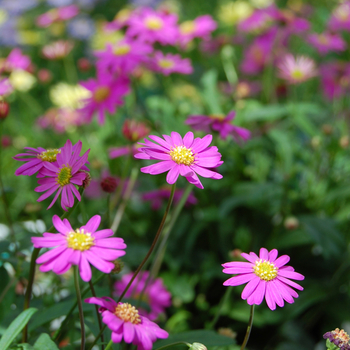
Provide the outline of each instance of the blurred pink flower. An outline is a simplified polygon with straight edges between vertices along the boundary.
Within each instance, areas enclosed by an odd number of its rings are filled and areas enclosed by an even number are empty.
[[[190,59],[184,59],[179,55],[169,54],[171,53],[165,54],[160,51],[155,51],[154,57],[150,58],[149,63],[149,68],[154,71],[161,73],[167,76],[172,73],[187,74],[192,74],[193,70]]]
[[[277,18],[279,18],[279,10],[273,5],[263,9],[255,9],[251,16],[243,20],[238,23],[237,28],[239,31],[244,32],[262,33],[266,31],[270,27],[275,24]]]
[[[325,33],[318,34],[314,33],[309,35],[307,40],[322,56],[330,51],[334,51],[336,52],[345,50],[347,46],[345,42],[342,37],[334,33],[324,32]]]
[[[42,54],[46,59],[53,60],[57,60],[62,59],[68,55],[71,51],[75,45],[71,42],[66,40],[59,40],[57,41],[52,43],[44,46],[42,50]]]
[[[138,310],[133,306],[128,303],[115,302],[114,300],[108,297],[98,298],[96,297],[86,298],[85,303],[100,305],[99,312],[102,312],[102,320],[112,332],[111,338],[114,343],[120,343],[123,339],[127,343],[131,343],[137,346],[137,350],[151,350],[157,338],[164,339],[168,337],[168,333],[160,328],[157,324],[151,321],[147,318],[143,316],[140,316]]]
[[[218,151],[217,147],[213,146],[209,147],[212,140],[212,135],[207,135],[203,138],[194,138],[193,132],[187,132],[183,139],[177,132],[171,132],[171,136],[163,135],[163,138],[153,135],[149,135],[150,139],[156,142],[156,144],[144,138],[144,144],[140,143],[142,147],[138,149],[139,153],[134,156],[138,159],[160,160],[160,162],[141,168],[141,172],[155,175],[169,171],[165,180],[170,184],[174,184],[177,180],[179,175],[183,176],[192,184],[199,188],[204,188],[197,175],[213,179],[221,179],[223,175],[208,169],[215,168],[224,163],[221,160],[221,155]]]
[[[74,231],[67,219],[62,220],[55,214],[52,219],[54,227],[57,229],[58,233],[51,233],[45,232],[42,237],[32,237],[32,242],[35,248],[53,248],[39,257],[35,263],[42,264],[39,271],[46,272],[51,270],[57,274],[62,274],[68,271],[72,265],[78,265],[81,277],[86,283],[91,280],[92,274],[90,264],[99,270],[108,274],[113,270],[114,266],[112,261],[124,255],[126,246],[122,238],[114,237],[111,229],[97,230],[102,218],[98,215],[93,216],[85,225],[75,230]]]
[[[5,96],[11,94],[13,92],[13,88],[8,79],[9,78],[1,78],[0,76],[0,96]]]
[[[136,142],[148,135],[151,129],[143,122],[132,119],[126,119],[122,127],[122,132],[124,137],[130,141],[132,142]]]
[[[30,68],[31,64],[31,60],[29,56],[23,55],[21,49],[17,48],[16,48],[12,50],[8,56],[5,61],[4,66],[7,71],[18,70],[27,70]]]
[[[215,131],[219,132],[220,136],[225,141],[229,135],[236,141],[241,141],[239,140],[247,141],[250,137],[250,131],[244,128],[232,125],[231,122],[235,117],[236,111],[231,111],[227,116],[221,115],[190,115],[184,123],[190,126],[195,130],[198,131],[210,132]]]
[[[267,249],[261,247],[259,256],[252,252],[248,254],[242,252],[241,256],[250,262],[240,262],[236,261],[223,264],[223,272],[229,274],[233,274],[238,276],[232,277],[224,282],[224,286],[237,286],[248,282],[242,293],[241,297],[250,305],[260,305],[264,297],[268,306],[271,310],[276,310],[276,304],[282,308],[284,305],[284,300],[288,303],[294,303],[294,298],[298,298],[298,294],[290,287],[300,290],[304,288],[289,279],[299,280],[303,280],[304,276],[298,273],[290,266],[285,266],[290,259],[286,254],[277,258],[278,252],[275,248],[269,252]]]
[[[340,30],[350,31],[350,1],[344,1],[344,2],[338,5],[332,12],[331,18],[329,19],[328,26],[329,30],[334,31],[342,31]]]
[[[68,20],[78,15],[79,13],[79,8],[75,5],[68,5],[70,6],[66,6],[52,9],[45,13],[37,17],[36,22],[37,26],[46,28],[47,27],[56,22],[58,22]]]
[[[141,296],[141,300],[148,304],[150,308],[150,312],[140,307],[138,308],[140,315],[144,316],[152,320],[156,320],[160,313],[164,313],[166,308],[171,305],[171,295],[164,286],[161,278],[149,278],[149,274],[149,271],[140,272],[129,288],[124,297],[138,300]],[[121,295],[133,276],[132,272],[122,276],[121,280],[114,283],[115,296]],[[145,287],[147,282],[147,287]]]

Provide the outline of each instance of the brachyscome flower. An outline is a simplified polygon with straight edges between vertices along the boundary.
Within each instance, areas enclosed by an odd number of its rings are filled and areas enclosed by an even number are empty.
[[[350,339],[349,335],[342,329],[340,331],[338,327],[335,330],[328,332],[323,335],[323,338],[337,346],[340,350],[350,350]]]
[[[171,295],[164,286],[161,278],[149,278],[149,271],[145,271],[140,273],[133,282],[126,293],[124,298],[131,298],[137,300],[141,297],[141,300],[148,304],[150,308],[150,311],[145,310],[140,307],[139,310],[140,315],[145,316],[151,320],[157,319],[158,315],[164,312],[166,308],[171,305]],[[115,294],[120,295],[128,284],[133,276],[132,272],[122,276],[121,281],[118,281],[114,284]],[[147,282],[147,287],[145,287]]]
[[[86,177],[85,173],[80,171],[87,161],[88,155],[90,150],[86,151],[80,158],[80,152],[83,144],[79,141],[74,151],[73,152],[71,140],[68,140],[65,145],[61,148],[61,152],[56,153],[56,162],[52,163],[45,161],[42,168],[40,170],[40,177],[44,177],[38,180],[39,186],[35,188],[35,192],[46,192],[36,201],[42,201],[57,191],[51,203],[47,209],[50,209],[61,193],[61,205],[64,210],[74,205],[74,194],[80,202],[81,198],[79,191],[75,188],[76,185],[81,186]]]
[[[42,237],[33,237],[31,238],[35,248],[53,248],[39,257],[36,261],[40,265],[40,271],[45,272],[52,270],[55,274],[62,274],[69,270],[72,265],[78,265],[81,277],[86,282],[91,280],[92,274],[90,264],[94,266],[99,270],[105,273],[110,273],[114,267],[113,261],[118,258],[124,255],[126,246],[122,238],[112,237],[113,233],[112,229],[97,230],[102,218],[98,215],[93,216],[85,225],[75,230],[74,231],[67,219],[62,220],[55,214],[52,219],[54,227],[57,229],[58,233],[51,233],[45,232]]]
[[[57,60],[62,59],[68,55],[71,51],[73,49],[74,45],[72,42],[64,40],[59,40],[57,41],[52,43],[44,46],[42,50],[42,53],[45,58],[51,60]]]
[[[114,343],[120,343],[123,339],[127,343],[131,343],[137,346],[137,350],[151,350],[154,342],[159,338],[164,339],[168,337],[168,333],[146,317],[139,315],[139,311],[135,307],[128,303],[115,302],[114,300],[108,297],[99,298],[95,297],[85,299],[85,302],[92,304],[100,305],[101,306],[99,310],[102,314],[102,320],[112,332],[111,338]]]
[[[271,310],[276,310],[276,304],[281,307],[285,306],[283,302],[294,303],[294,298],[298,298],[298,294],[290,287],[300,290],[304,288],[289,279],[303,280],[304,276],[298,273],[290,266],[285,266],[290,259],[286,254],[277,258],[278,252],[275,248],[269,252],[267,249],[261,247],[259,256],[252,252],[248,254],[244,253],[240,255],[250,262],[231,262],[223,264],[223,272],[229,274],[234,274],[238,276],[232,277],[224,282],[224,286],[237,286],[248,282],[243,291],[241,297],[250,305],[260,305],[264,297],[268,306]]]
[[[52,9],[41,15],[37,17],[36,22],[36,23],[39,27],[43,27],[45,28],[56,22],[59,22],[68,20],[78,15],[79,11],[79,7],[75,5],[68,5],[70,6],[65,6],[57,8]]]
[[[314,33],[309,35],[308,38],[308,42],[314,47],[315,47],[320,54],[323,55],[329,52],[329,51],[333,51],[337,52],[345,50],[347,46],[345,41],[343,40],[341,36],[336,34],[336,33],[335,33],[326,32],[318,34]]]
[[[179,175],[184,176],[189,182],[202,189],[204,188],[197,175],[214,179],[221,179],[222,175],[208,169],[217,167],[222,164],[221,155],[218,151],[217,147],[213,146],[209,147],[212,140],[212,135],[207,135],[203,138],[194,138],[193,132],[188,132],[183,138],[176,132],[172,132],[171,136],[163,135],[163,138],[150,134],[149,138],[157,143],[154,143],[144,138],[144,144],[140,143],[142,147],[138,149],[139,153],[135,154],[135,158],[144,159],[160,160],[161,162],[141,168],[141,172],[153,175],[159,174],[168,171],[166,181],[170,184],[174,184],[177,180]]]
[[[172,73],[187,74],[192,74],[193,70],[190,59],[183,59],[180,55],[166,54],[160,51],[156,51],[154,54],[154,57],[150,58],[149,64],[149,68],[154,71],[159,72],[167,76]]]

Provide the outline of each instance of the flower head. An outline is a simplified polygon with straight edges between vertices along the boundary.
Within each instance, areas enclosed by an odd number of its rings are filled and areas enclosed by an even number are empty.
[[[43,56],[47,59],[52,60],[57,60],[61,59],[65,57],[70,53],[74,46],[72,42],[63,40],[59,40],[43,47],[42,52]]]
[[[12,93],[13,92],[13,88],[11,84],[10,83],[8,78],[0,78],[0,97],[8,95]]]
[[[100,311],[102,314],[102,320],[112,332],[112,340],[115,344],[121,342],[123,338],[126,343],[131,343],[137,346],[137,350],[151,350],[154,342],[159,338],[164,339],[168,337],[168,333],[160,328],[157,324],[151,321],[146,317],[139,315],[139,311],[133,306],[128,303],[115,302],[114,300],[108,297],[99,298],[95,297],[85,299],[85,302],[92,304],[100,305]]]
[[[166,54],[160,51],[156,51],[153,58],[150,59],[150,67],[153,71],[159,72],[167,76],[172,73],[186,74],[190,74],[194,71],[191,65],[191,61],[188,59],[182,59],[180,55]]]
[[[37,17],[36,23],[39,27],[43,27],[45,28],[56,22],[60,22],[63,21],[68,20],[78,15],[79,11],[79,10],[78,6],[74,5],[68,5],[70,6],[66,6],[52,9],[45,13]]]
[[[126,293],[124,298],[131,298],[136,300],[141,297],[141,300],[147,303],[150,308],[149,312],[141,308],[139,310],[140,315],[144,316],[152,320],[157,319],[158,315],[164,312],[166,307],[169,307],[171,304],[171,295],[164,286],[161,278],[149,278],[149,271],[145,271],[140,273],[133,282]],[[116,282],[114,285],[116,295],[120,295],[128,284],[133,276],[132,272],[123,276],[121,280]]]
[[[317,75],[317,70],[314,62],[311,58],[304,56],[299,56],[295,57],[291,54],[287,54],[284,58],[277,66],[279,69],[279,76],[287,81],[291,84],[297,84],[305,81]]]
[[[339,31],[343,30],[350,31],[350,1],[345,1],[337,6],[332,12],[332,15],[328,23],[328,28],[332,31]]]
[[[335,330],[328,332],[323,335],[323,338],[326,339],[335,345],[341,350],[350,350],[350,339],[349,335],[342,329],[340,331],[338,327]]]
[[[250,138],[250,131],[244,128],[232,125],[230,122],[235,118],[235,111],[231,111],[227,116],[221,115],[208,115],[210,116],[202,115],[193,115],[189,116],[185,123],[190,126],[195,130],[209,132],[212,130],[219,132],[220,136],[224,141],[228,136],[232,136],[236,141],[242,140],[245,141]]]
[[[140,143],[143,147],[139,148],[135,158],[142,159],[151,159],[160,160],[161,162],[141,168],[142,172],[154,175],[169,171],[165,180],[170,184],[174,184],[177,180],[179,175],[184,176],[189,182],[202,189],[204,188],[197,175],[214,179],[221,179],[222,175],[208,169],[220,166],[223,162],[221,159],[221,155],[218,150],[215,146],[208,147],[212,140],[212,135],[207,135],[203,138],[194,138],[193,132],[188,132],[183,138],[176,132],[172,132],[171,136],[163,135],[163,138],[150,134],[149,138],[157,143],[154,143],[144,138],[144,144]]]
[[[346,48],[346,44],[342,37],[334,33],[330,33],[326,32],[325,33],[317,34],[316,33],[308,35],[308,41],[322,56],[330,51],[344,51]]]
[[[62,274],[69,270],[72,265],[78,265],[81,277],[86,282],[90,281],[92,274],[90,264],[94,266],[99,270],[105,273],[110,273],[114,267],[112,261],[124,255],[126,246],[122,238],[115,237],[107,238],[113,235],[113,230],[107,229],[97,231],[102,218],[98,215],[93,216],[85,225],[75,230],[74,231],[67,219],[62,220],[55,214],[52,219],[54,227],[57,229],[58,233],[49,233],[45,232],[42,237],[32,237],[32,242],[35,248],[53,248],[39,257],[36,261],[40,265],[40,271],[46,272],[51,270],[57,274]]]
[[[61,193],[61,205],[64,210],[74,205],[74,194],[80,202],[81,198],[80,194],[74,185],[82,186],[87,174],[82,172],[84,164],[87,162],[88,155],[90,150],[86,151],[81,157],[79,156],[82,146],[81,140],[78,143],[74,150],[73,149],[71,141],[69,139],[61,149],[60,152],[56,153],[56,162],[52,162],[45,161],[38,176],[41,177],[38,181],[39,185],[35,190],[37,192],[46,192],[36,201],[41,201],[47,198],[56,191],[57,192],[48,208],[49,210],[55,202]]]
[[[29,69],[31,64],[31,60],[29,56],[23,55],[21,49],[17,48],[14,48],[10,53],[6,59],[5,63],[5,67],[7,71],[20,70],[27,70]]]
[[[150,131],[150,128],[144,123],[136,120],[132,120],[126,119],[122,127],[122,132],[124,137],[130,141],[132,142],[136,142],[142,138],[148,135]]]
[[[250,262],[231,262],[223,264],[223,272],[229,274],[234,274],[238,276],[232,277],[224,282],[224,286],[237,286],[248,282],[242,293],[241,297],[250,305],[254,304],[259,305],[265,297],[268,307],[272,310],[276,309],[276,304],[282,308],[284,305],[284,300],[289,303],[294,303],[294,298],[298,298],[298,294],[290,287],[300,290],[304,288],[289,279],[303,280],[304,276],[298,273],[290,266],[285,266],[290,259],[286,254],[277,258],[278,252],[275,248],[269,252],[267,249],[261,247],[259,256],[252,252],[248,254],[244,253],[240,255]]]

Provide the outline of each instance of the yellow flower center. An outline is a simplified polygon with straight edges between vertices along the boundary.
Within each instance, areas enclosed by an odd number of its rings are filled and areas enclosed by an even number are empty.
[[[174,66],[174,61],[167,59],[160,59],[158,62],[159,66],[166,69],[171,68]]]
[[[192,21],[184,21],[180,26],[180,32],[183,34],[190,34],[194,32],[195,28],[195,23]]]
[[[61,153],[61,150],[59,149],[49,149],[45,151],[44,151],[37,155],[37,158],[41,159],[43,161],[54,162],[56,161],[56,157],[58,153]]]
[[[225,115],[223,114],[213,114],[208,116],[211,118],[216,120],[220,120],[219,121],[224,119],[225,117]]]
[[[97,102],[101,102],[105,100],[109,97],[110,93],[110,89],[108,87],[104,86],[100,87],[99,87],[94,91],[93,96],[94,100]]]
[[[329,42],[329,38],[325,35],[321,34],[318,36],[319,42],[320,44],[327,45]]]
[[[118,56],[122,56],[127,54],[129,53],[131,49],[130,45],[126,44],[123,44],[114,48],[113,53]]]
[[[277,276],[277,269],[274,264],[268,261],[260,259],[255,262],[254,271],[255,274],[263,280],[268,281],[275,279]]]
[[[67,166],[62,168],[61,168],[58,174],[57,175],[56,182],[61,186],[63,186],[69,183],[72,176],[71,171],[72,170],[71,167]]]
[[[94,243],[94,237],[91,236],[91,233],[87,232],[84,232],[84,229],[77,229],[76,231],[72,232],[69,233],[67,237],[67,243],[68,247],[73,249],[82,251],[89,250],[92,245],[93,247]]]
[[[291,73],[291,77],[296,80],[301,80],[305,77],[304,73],[299,69],[298,68],[294,69]]]
[[[188,166],[192,164],[194,161],[194,156],[192,151],[184,146],[179,146],[172,148],[172,149],[169,153],[173,161],[177,163],[178,164],[184,164]]]
[[[114,314],[119,318],[125,321],[126,322],[130,322],[133,324],[139,324],[141,323],[141,319],[138,311],[135,307],[128,303],[120,303],[115,309]]]
[[[148,17],[147,19],[146,17],[145,23],[146,27],[151,30],[158,30],[162,29],[163,25],[163,21],[160,18],[156,17]]]

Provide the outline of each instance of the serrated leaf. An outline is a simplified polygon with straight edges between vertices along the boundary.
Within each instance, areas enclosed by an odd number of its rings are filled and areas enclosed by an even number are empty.
[[[59,349],[55,343],[52,340],[48,334],[44,333],[42,333],[37,340],[34,345],[35,350],[59,350]]]
[[[32,316],[38,310],[35,308],[30,308],[24,311],[18,316],[16,318],[10,325],[5,332],[0,340],[0,349],[3,350],[9,349],[8,348],[25,326],[28,322]]]

